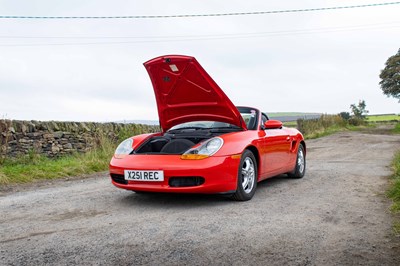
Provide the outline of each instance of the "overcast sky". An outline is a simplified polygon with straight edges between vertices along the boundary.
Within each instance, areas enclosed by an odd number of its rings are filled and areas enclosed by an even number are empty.
[[[341,10],[238,16],[148,19],[98,19],[82,20],[0,19],[0,118],[34,120],[108,121],[143,119],[157,120],[157,109],[150,80],[142,63],[159,55],[178,54],[194,56],[236,105],[250,105],[267,112],[309,112],[336,113],[349,110],[349,105],[364,99],[371,114],[400,113],[400,105],[396,99],[384,97],[379,86],[379,73],[388,57],[395,54],[400,47],[400,5],[393,5]],[[0,0],[0,15],[41,16],[112,16],[202,14],[264,11],[342,6],[389,2],[385,1],[351,0],[313,1],[280,1],[206,0],[198,1],[178,0],[114,1],[50,0]]]

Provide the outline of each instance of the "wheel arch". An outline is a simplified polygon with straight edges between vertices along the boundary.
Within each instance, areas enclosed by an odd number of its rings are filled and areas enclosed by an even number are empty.
[[[305,156],[307,152],[306,151],[306,145],[304,140],[301,140],[300,143],[300,145],[302,145],[304,149],[304,154]]]
[[[249,147],[248,145],[245,149],[246,151],[246,149],[252,152],[256,160],[257,166],[257,180],[259,180],[260,174],[260,155],[258,150],[255,146],[251,145]]]

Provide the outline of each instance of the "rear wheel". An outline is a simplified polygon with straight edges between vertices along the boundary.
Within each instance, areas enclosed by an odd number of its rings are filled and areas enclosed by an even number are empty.
[[[306,165],[306,161],[305,156],[304,149],[303,145],[300,144],[298,149],[296,163],[294,170],[290,173],[288,173],[288,176],[294,178],[301,178],[305,175]]]
[[[252,152],[248,150],[245,150],[242,155],[241,160],[239,165],[237,181],[237,187],[236,191],[233,195],[232,198],[239,201],[245,201],[249,200],[254,196],[257,185],[257,163],[254,156]]]

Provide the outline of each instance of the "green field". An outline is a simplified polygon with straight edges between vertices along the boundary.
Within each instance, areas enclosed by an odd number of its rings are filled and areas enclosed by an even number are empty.
[[[387,122],[400,121],[400,115],[396,114],[389,114],[385,115],[370,115],[366,117],[368,122]]]
[[[267,113],[269,117],[286,116],[296,116],[303,115],[306,113],[294,112],[267,112]]]
[[[309,115],[314,115],[319,113],[313,113],[295,112],[266,112],[267,116],[271,118],[275,117],[290,116],[288,117],[294,116],[298,116],[303,117]]]
[[[283,125],[287,127],[292,127],[296,128],[297,126],[297,121],[291,121],[287,122],[284,122]]]

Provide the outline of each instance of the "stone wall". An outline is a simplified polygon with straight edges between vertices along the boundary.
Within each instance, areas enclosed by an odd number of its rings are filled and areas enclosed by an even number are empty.
[[[33,152],[45,155],[49,157],[55,157],[76,152],[86,152],[97,146],[100,142],[100,137],[105,137],[117,143],[120,133],[131,135],[135,135],[143,133],[155,132],[160,129],[156,126],[136,124],[108,123],[80,122],[64,122],[50,121],[46,122],[40,121],[29,121],[7,120],[4,119],[0,121],[0,156],[15,157]]]

